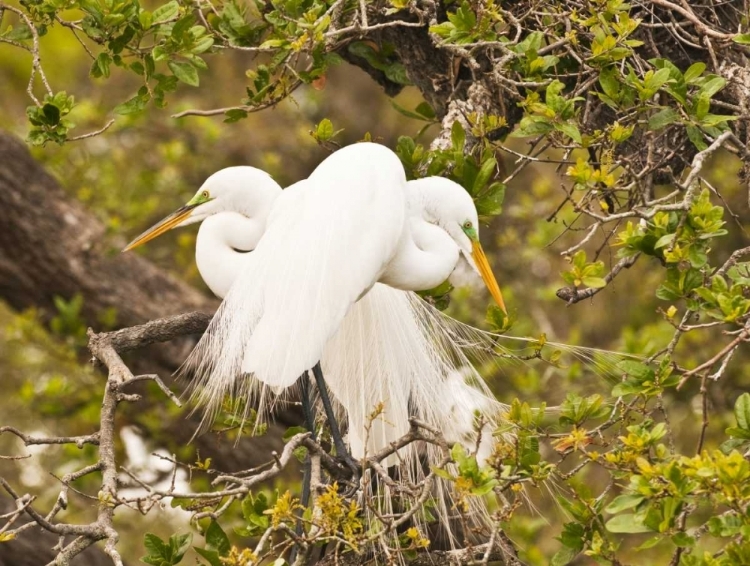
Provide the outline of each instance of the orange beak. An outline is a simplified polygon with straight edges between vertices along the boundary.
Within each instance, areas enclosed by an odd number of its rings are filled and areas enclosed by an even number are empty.
[[[123,249],[123,253],[141,245],[159,236],[177,226],[182,222],[189,217],[196,205],[185,205],[174,212],[144,232],[133,240]]]
[[[482,278],[486,285],[491,295],[503,312],[507,315],[507,310],[498,284],[479,241],[472,238],[472,257]]]

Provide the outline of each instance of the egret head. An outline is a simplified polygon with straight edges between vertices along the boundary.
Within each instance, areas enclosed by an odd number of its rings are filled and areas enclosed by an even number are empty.
[[[481,276],[493,298],[503,311],[507,312],[499,286],[489,264],[480,242],[478,232],[479,226],[477,210],[471,197],[465,189],[453,181],[439,177],[430,177],[410,182],[421,194],[423,210],[427,220],[436,224],[445,230],[455,242],[466,260],[475,272]]]
[[[144,232],[127,245],[123,251],[127,251],[147,242],[174,228],[200,222],[215,214],[228,211],[237,212],[249,217],[257,215],[265,217],[273,201],[280,192],[282,188],[264,171],[249,166],[239,166],[222,169],[210,176],[191,199],[183,206]]]

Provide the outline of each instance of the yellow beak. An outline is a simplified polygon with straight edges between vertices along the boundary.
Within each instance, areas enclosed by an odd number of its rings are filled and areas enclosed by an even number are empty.
[[[123,253],[141,245],[159,236],[175,227],[189,217],[196,205],[185,205],[174,212],[144,232],[133,240],[123,249]]]
[[[478,240],[472,240],[472,257],[491,295],[503,312],[507,315],[507,311],[499,286],[491,269],[485,254]]]

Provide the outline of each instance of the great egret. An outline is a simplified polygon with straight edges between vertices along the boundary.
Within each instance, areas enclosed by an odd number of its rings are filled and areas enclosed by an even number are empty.
[[[476,445],[474,410],[481,410],[487,419],[478,454],[480,461],[485,459],[491,447],[492,418],[504,409],[488,391],[461,348],[467,342],[491,349],[497,339],[507,338],[475,331],[444,316],[413,294],[376,284],[350,308],[339,329],[328,341],[321,359],[328,387],[344,409],[349,420],[349,438],[351,453],[357,458],[374,453],[408,431],[408,418],[412,413],[441,429],[448,442],[462,442],[471,451]],[[265,230],[268,216],[280,215],[275,203],[283,193],[290,206],[297,206],[302,192],[316,190],[316,186],[303,181],[284,191],[264,172],[248,167],[234,167],[216,173],[207,180],[189,203],[134,240],[126,249],[131,249],[175,227],[202,221],[196,245],[196,259],[200,273],[213,292],[222,298],[256,253],[242,253],[255,249]],[[444,180],[431,180],[439,188],[431,195],[429,181],[415,181],[406,186],[412,218],[407,229],[421,248],[406,250],[414,254],[423,253],[426,265],[430,257],[429,239],[420,239],[421,234],[447,227],[454,230],[459,227],[466,240],[458,236],[450,252],[454,267],[460,248],[466,258],[474,258],[476,233],[466,234],[465,222],[470,221],[476,231],[476,212],[467,193],[461,187]],[[209,404],[215,408],[225,393],[235,393],[231,383],[214,388],[208,372],[204,374]],[[253,380],[242,380],[241,389],[263,399],[265,388]],[[445,207],[437,193],[456,190],[458,207]],[[486,509],[477,502],[477,509],[473,517],[479,524],[487,516]],[[371,423],[369,417],[377,403],[383,403],[383,413]],[[405,473],[419,475],[421,470],[409,465],[403,467]],[[468,385],[458,372],[467,372],[474,385]],[[438,480],[437,488],[447,493],[449,486]],[[441,518],[450,512],[439,497],[442,505]],[[390,274],[399,275],[392,261]],[[415,285],[412,280],[396,284]],[[235,354],[234,367],[241,363]],[[451,214],[456,227],[448,222]],[[588,355],[582,350],[573,353]]]

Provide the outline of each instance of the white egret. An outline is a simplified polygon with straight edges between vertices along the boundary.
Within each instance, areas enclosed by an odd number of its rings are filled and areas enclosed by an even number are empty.
[[[367,294],[367,282],[360,291],[349,292],[347,300],[356,301],[326,343],[321,359],[327,385],[349,418],[349,447],[357,459],[379,450],[408,431],[408,418],[412,413],[440,429],[450,442],[462,442],[471,450],[475,447],[474,411],[479,408],[490,422],[504,407],[491,396],[461,348],[467,341],[491,349],[499,337],[475,331],[447,318],[414,295],[376,283]],[[261,268],[251,265],[265,244],[266,254],[275,252],[264,234],[270,213],[270,224],[286,222],[275,237],[283,240],[284,231],[292,231],[308,198],[319,197],[321,171],[313,182],[301,182],[283,191],[266,173],[250,167],[236,167],[220,171],[209,178],[189,203],[134,240],[126,250],[141,244],[174,227],[202,221],[196,245],[196,259],[200,273],[211,290],[222,298],[244,270]],[[391,259],[382,270],[381,279],[403,287],[433,286],[443,281],[454,268],[460,253],[480,271],[487,265],[478,243],[476,212],[469,196],[461,187],[443,179],[413,181],[406,186],[410,220],[401,227]],[[214,357],[194,359],[205,388],[201,398],[214,410],[226,394],[251,394],[263,400],[265,388],[254,379],[238,380],[238,373],[216,384],[210,371],[223,363]],[[358,232],[359,218],[348,218],[346,209],[313,218],[320,230],[315,243],[334,236],[330,227]],[[357,182],[369,182],[367,177],[341,175],[329,168],[326,173],[332,182],[344,182],[350,193],[358,193]],[[239,369],[244,356],[242,339],[233,339],[228,350],[232,372]],[[405,271],[409,259],[420,262],[426,278],[420,281]],[[286,246],[284,253],[309,249],[313,245],[307,238],[292,240],[293,246]],[[290,334],[299,323],[293,309],[286,310],[293,315],[278,319]],[[304,276],[283,288],[292,295],[309,281]],[[210,336],[220,344],[227,329],[213,323]],[[479,458],[488,456],[490,437],[484,429]],[[383,403],[383,414],[370,424],[368,417],[378,403]],[[294,260],[280,252],[265,261],[277,260],[283,266]],[[459,371],[469,371],[475,387],[456,377]],[[325,253],[319,261],[308,264],[308,269],[326,269]],[[344,272],[336,271],[333,284],[340,286],[347,283]],[[245,277],[248,286],[259,282],[257,270],[252,279]],[[282,354],[296,356],[293,343]],[[244,287],[234,287],[235,296],[248,290]],[[400,197],[392,191],[388,194],[398,205]],[[487,515],[480,505],[477,522]],[[406,474],[420,473],[411,466],[406,466]],[[308,318],[313,331],[317,315]],[[306,235],[304,229],[293,232],[299,237]],[[436,247],[442,237],[444,253]],[[395,174],[397,186],[403,181]],[[448,490],[441,482],[438,489]]]

